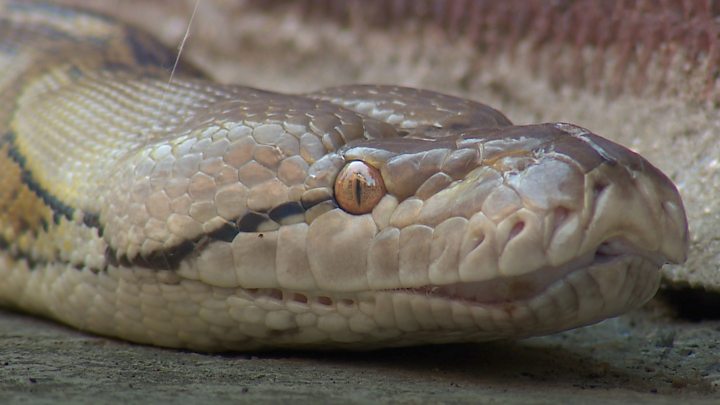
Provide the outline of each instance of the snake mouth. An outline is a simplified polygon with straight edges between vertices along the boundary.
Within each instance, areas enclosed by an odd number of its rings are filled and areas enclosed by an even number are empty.
[[[635,247],[625,239],[619,238],[613,238],[601,243],[594,252],[586,254],[560,266],[547,266],[523,275],[508,277],[501,277],[489,280],[473,282],[461,282],[444,285],[431,285],[410,289],[397,289],[393,290],[425,295],[429,297],[443,298],[453,301],[459,301],[470,305],[493,306],[499,306],[510,303],[527,302],[549,290],[551,286],[566,279],[573,274],[591,269],[597,270],[608,269],[624,265],[634,259],[640,259],[660,269],[667,259],[657,252],[647,252]]]

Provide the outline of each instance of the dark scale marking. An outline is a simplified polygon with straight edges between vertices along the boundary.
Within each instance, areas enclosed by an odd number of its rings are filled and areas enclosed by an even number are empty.
[[[102,237],[104,233],[104,228],[101,222],[99,214],[91,213],[84,213],[82,221],[85,226],[98,229],[98,236]]]
[[[126,257],[119,257],[115,249],[109,246],[105,249],[105,260],[107,264],[115,267],[131,265],[129,261]]]
[[[30,252],[21,251],[17,249],[12,249],[13,244],[0,236],[0,250],[3,250],[5,254],[9,256],[12,261],[24,261],[30,271],[41,268],[50,263],[55,263],[58,261],[52,260],[50,261],[46,259],[39,259],[31,256]],[[65,264],[78,270],[86,268],[77,264],[64,261]],[[98,269],[89,269],[95,272],[100,270]]]
[[[63,216],[71,221],[75,213],[75,209],[69,205],[65,204],[46,190],[33,178],[32,174],[27,168],[27,161],[24,155],[22,155],[15,145],[15,135],[9,131],[2,139],[1,145],[7,142],[8,146],[8,156],[21,168],[21,181],[47,205],[53,212],[53,223],[58,224]],[[103,231],[98,214],[92,213],[84,213],[83,218],[83,222],[87,227],[97,227],[101,236]],[[43,230],[47,230],[49,224],[42,222]]]
[[[232,223],[226,223],[218,229],[208,234],[209,237],[216,240],[227,242],[232,242],[237,235],[240,231],[237,225]]]
[[[145,66],[154,66],[168,69],[172,68],[176,57],[175,52],[169,51],[166,47],[139,30],[128,28],[125,36],[126,42],[133,53],[134,60],[139,64]]]
[[[26,159],[17,148],[14,143],[15,137],[14,133],[8,133],[4,139],[9,144],[8,155],[21,169],[21,181],[33,192],[48,206],[52,209],[54,222],[58,223],[63,216],[68,219],[72,219],[75,209],[59,200],[45,189],[33,178],[32,173],[26,168]]]
[[[121,72],[119,73],[126,72],[134,67],[133,66],[123,62],[111,61],[104,61],[102,64],[102,70],[109,72]],[[159,73],[154,71],[149,71],[147,77],[147,78],[152,79],[157,79],[161,77]]]
[[[238,221],[237,225],[239,232],[255,232],[263,222],[270,220],[267,216],[256,212],[248,212]]]
[[[191,241],[186,241],[171,249],[153,252],[146,257],[138,257],[139,262],[143,267],[154,268],[158,268],[177,269],[181,261],[185,259],[191,253],[196,250],[196,244]]]
[[[110,247],[107,248],[105,254],[106,262],[110,265],[117,267],[128,267],[137,266],[155,270],[177,270],[181,262],[192,253],[197,250],[197,244],[204,245],[204,243],[190,241],[186,241],[178,245],[171,248],[153,252],[147,256],[143,256],[139,255],[131,259],[124,255],[118,256],[116,251]]]
[[[291,201],[279,205],[272,209],[268,214],[270,218],[277,223],[281,223],[285,219],[292,216],[297,215],[303,215],[305,212],[305,210],[300,202],[296,201]]]
[[[301,203],[302,208],[306,211],[317,205],[327,201],[333,201],[335,200],[331,197],[326,197],[315,200],[303,199]]]
[[[262,224],[268,221],[280,221],[291,216],[305,213],[304,205],[297,201],[293,201],[278,205],[267,213],[249,211],[235,222],[226,223],[219,228],[207,234],[203,234],[192,240],[186,241],[177,246],[152,252],[145,256],[139,255],[130,259],[124,255],[118,255],[116,250],[111,247],[107,248],[105,254],[107,265],[118,267],[130,267],[137,266],[154,270],[177,270],[181,262],[191,256],[196,257],[208,245],[216,241],[231,243],[240,232],[252,233],[257,231]],[[96,227],[102,232],[102,228],[99,216],[94,214],[84,214],[83,221],[87,226]],[[336,207],[335,202],[331,199],[324,199],[317,202],[331,204]],[[264,233],[258,233],[258,238],[264,238]],[[97,271],[106,271],[105,267]]]
[[[24,156],[17,151],[14,145],[16,137],[14,133],[9,132],[4,135],[2,139],[4,141],[0,145],[8,144],[9,147],[8,152],[9,156],[22,168],[24,168],[26,164],[26,160]]]

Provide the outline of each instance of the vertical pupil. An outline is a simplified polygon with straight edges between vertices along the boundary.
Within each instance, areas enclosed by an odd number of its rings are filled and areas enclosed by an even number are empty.
[[[362,195],[362,180],[363,182],[362,174],[358,173],[353,177],[355,193],[354,192],[356,202],[358,207],[361,207]]]

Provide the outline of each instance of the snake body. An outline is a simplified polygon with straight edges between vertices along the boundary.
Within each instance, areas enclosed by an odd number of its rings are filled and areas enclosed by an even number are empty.
[[[4,1],[0,3],[0,128],[0,305],[53,318],[82,330],[146,344],[207,351],[244,350],[273,347],[329,347],[366,348],[521,337],[550,333],[602,320],[643,304],[656,292],[663,263],[684,261],[689,240],[681,197],[670,180],[640,156],[579,126],[563,123],[514,126],[502,113],[482,104],[429,91],[389,86],[343,86],[306,94],[289,95],[212,82],[192,67],[179,71],[170,83],[168,77],[175,55],[147,35],[104,16],[39,3]],[[351,171],[348,183],[338,188],[346,170]]]

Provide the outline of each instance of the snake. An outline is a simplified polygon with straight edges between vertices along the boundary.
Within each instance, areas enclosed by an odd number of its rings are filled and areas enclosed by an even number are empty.
[[[186,62],[168,79],[177,54],[143,31],[100,14],[38,2],[0,1],[0,264],[0,306],[52,319],[83,331],[142,344],[211,352],[286,348],[359,349],[520,338],[548,334],[601,321],[645,304],[658,290],[663,264],[684,262],[688,249],[688,226],[682,200],[672,180],[638,154],[577,125],[563,122],[515,125],[499,111],[478,102],[426,90],[387,85],[345,85],[302,94],[282,94],[238,85],[217,83]]]

